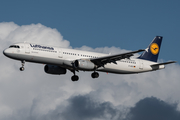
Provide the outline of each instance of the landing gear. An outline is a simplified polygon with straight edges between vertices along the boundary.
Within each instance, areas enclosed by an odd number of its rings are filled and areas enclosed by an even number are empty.
[[[99,73],[97,72],[93,72],[91,75],[92,78],[98,78],[99,77]]]
[[[75,70],[71,70],[71,73],[72,71],[74,75],[71,77],[71,79],[74,83],[74,81],[78,81],[79,79],[80,78],[76,75],[75,74]],[[92,78],[98,78],[99,77],[99,73],[94,71],[91,75]]]
[[[75,75],[75,70],[74,70],[70,72],[73,72],[74,74],[71,78],[72,81],[75,82],[73,81],[78,81],[79,79],[80,78],[76,75]]]
[[[73,75],[71,78],[72,81],[78,81],[79,79],[80,78],[76,75]]]
[[[20,67],[20,71],[24,71],[24,67]]]
[[[22,67],[20,67],[20,71],[24,71],[25,68],[24,67],[25,61],[23,61],[25,60],[21,61],[22,65]]]

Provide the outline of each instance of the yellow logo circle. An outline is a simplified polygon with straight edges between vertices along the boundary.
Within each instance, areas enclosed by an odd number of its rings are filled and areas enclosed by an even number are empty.
[[[155,55],[158,54],[159,50],[159,48],[158,44],[154,43],[152,43],[150,47],[151,53]]]

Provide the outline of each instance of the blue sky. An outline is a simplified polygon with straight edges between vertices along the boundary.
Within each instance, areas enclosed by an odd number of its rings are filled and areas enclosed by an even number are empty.
[[[109,47],[113,46],[123,48],[121,49],[134,50],[141,49],[146,47],[157,34],[164,37],[162,46],[161,50],[160,59],[169,60],[175,60],[179,61],[180,58],[177,54],[180,41],[179,31],[180,29],[180,17],[179,13],[180,9],[180,1],[176,0],[171,1],[167,0],[150,0],[152,1],[144,0],[116,0],[112,1],[108,0],[100,0],[96,1],[94,0],[90,1],[84,0],[60,0],[62,1],[57,0],[49,1],[50,0],[27,1],[22,0],[14,1],[2,0],[0,6],[0,22],[8,22],[12,21],[19,25],[26,25],[34,23],[35,24],[40,23],[48,27],[54,28],[58,30],[66,40],[70,41],[71,46],[76,47],[80,47],[84,45],[95,48],[100,47],[108,46]]]

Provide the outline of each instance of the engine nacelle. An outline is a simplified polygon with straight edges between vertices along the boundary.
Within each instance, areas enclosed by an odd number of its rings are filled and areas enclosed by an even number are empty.
[[[44,70],[46,73],[51,74],[59,75],[62,74],[66,74],[67,70],[66,72],[66,69],[58,66],[52,65],[45,65]]]
[[[75,60],[74,65],[75,67],[81,70],[89,70],[90,71],[95,69],[95,64],[90,61],[86,60],[85,60],[79,59],[81,60]]]

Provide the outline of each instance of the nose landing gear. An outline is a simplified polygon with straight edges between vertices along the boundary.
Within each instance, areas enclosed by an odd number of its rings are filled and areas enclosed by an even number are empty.
[[[20,67],[20,71],[24,71],[25,68],[24,67],[25,61],[23,61],[25,60],[21,61],[22,65],[22,67]]]

